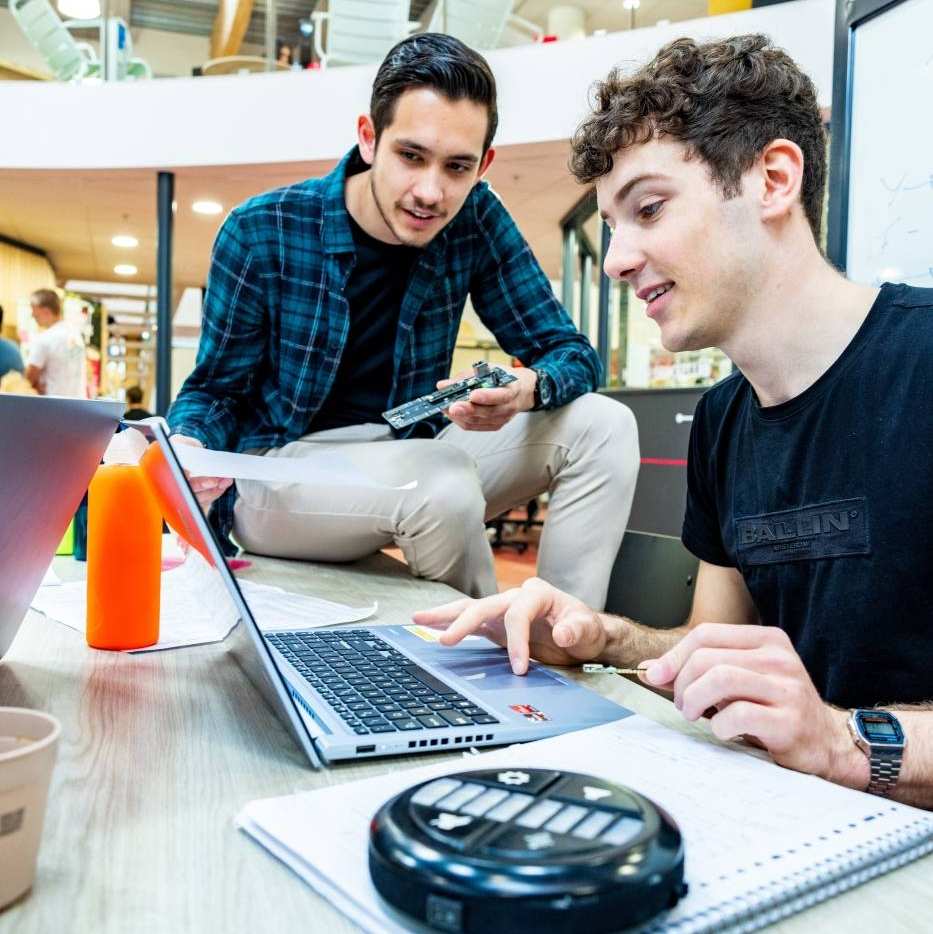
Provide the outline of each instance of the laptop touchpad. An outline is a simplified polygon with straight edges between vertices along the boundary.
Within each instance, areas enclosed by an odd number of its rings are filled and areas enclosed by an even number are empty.
[[[536,687],[565,687],[565,683],[555,677],[547,670],[533,665],[525,676],[518,676],[513,673],[508,660],[454,659],[438,663],[453,675],[468,681],[470,685],[478,690],[526,689]]]

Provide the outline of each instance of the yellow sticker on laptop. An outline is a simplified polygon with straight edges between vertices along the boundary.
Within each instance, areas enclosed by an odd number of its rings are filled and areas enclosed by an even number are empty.
[[[403,628],[424,641],[432,643],[436,643],[440,641],[440,636],[443,630],[437,630],[421,625],[408,625]]]
[[[412,624],[402,627],[417,637],[427,642],[436,644],[440,643],[440,639],[442,634],[445,630],[433,628],[421,625]],[[461,642],[480,641],[489,644],[483,637],[472,634],[463,637]]]

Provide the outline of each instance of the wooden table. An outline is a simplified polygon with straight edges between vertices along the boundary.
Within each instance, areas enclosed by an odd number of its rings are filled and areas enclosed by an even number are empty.
[[[146,934],[150,932],[250,934],[308,931],[347,932],[357,929],[232,824],[233,815],[250,799],[329,785],[457,756],[447,753],[343,765],[312,772],[283,728],[221,644],[135,656],[89,650],[79,633],[30,613],[0,669],[0,704],[37,708],[54,714],[63,724],[62,740],[50,794],[36,885],[24,899],[0,914],[0,934],[77,934]],[[379,600],[378,622],[405,623],[411,611],[451,599],[456,594],[444,585],[412,580],[401,565],[382,555],[353,566],[326,566],[260,559],[243,576],[351,604]],[[929,928],[929,908],[933,902],[933,857],[929,857],[814,908],[771,929],[778,932],[915,932]],[[627,706],[675,728],[702,733],[704,728],[686,724],[670,702],[625,679],[602,677],[588,683]],[[57,570],[65,580],[80,576],[84,568],[68,559],[57,559]]]
[[[201,76],[210,76],[240,74],[249,74],[270,71],[287,71],[291,70],[290,66],[277,62],[272,62],[272,68],[268,68],[268,60],[260,56],[246,55],[232,55],[208,60],[201,67]]]

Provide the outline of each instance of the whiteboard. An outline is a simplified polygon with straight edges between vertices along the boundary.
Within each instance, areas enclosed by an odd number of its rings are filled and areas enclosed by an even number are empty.
[[[933,0],[904,0],[860,24],[852,31],[849,47],[849,101],[850,125],[847,246],[845,267],[848,278],[858,282],[877,285],[884,281],[895,281],[923,287],[933,287]]]

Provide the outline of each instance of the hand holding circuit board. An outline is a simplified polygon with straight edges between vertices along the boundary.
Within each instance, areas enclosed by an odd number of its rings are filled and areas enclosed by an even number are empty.
[[[401,429],[437,414],[443,413],[456,402],[468,400],[473,391],[479,389],[497,388],[516,382],[516,376],[497,366],[490,367],[488,363],[480,361],[473,364],[474,375],[458,381],[427,395],[420,397],[383,413],[383,417],[394,429]]]

